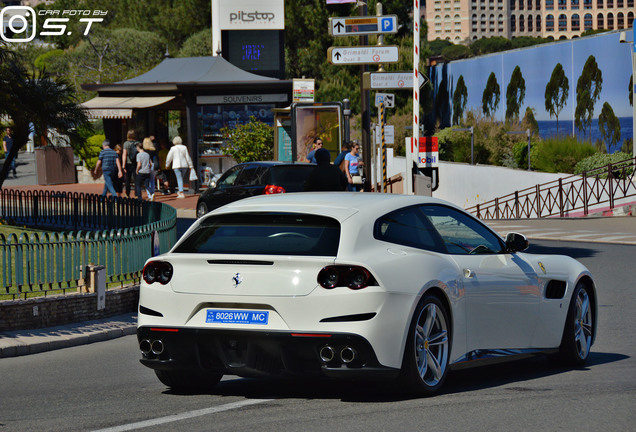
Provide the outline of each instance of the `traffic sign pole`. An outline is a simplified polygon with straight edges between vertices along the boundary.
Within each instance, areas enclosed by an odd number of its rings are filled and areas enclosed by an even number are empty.
[[[419,86],[413,84],[413,136],[411,142],[411,146],[406,146],[406,194],[413,194],[413,154],[415,146],[419,146]],[[413,5],[413,29],[414,33],[413,48],[413,82],[419,79],[419,66],[420,54],[419,50],[420,42],[420,31],[419,27],[420,21],[420,9],[419,0],[414,0]]]

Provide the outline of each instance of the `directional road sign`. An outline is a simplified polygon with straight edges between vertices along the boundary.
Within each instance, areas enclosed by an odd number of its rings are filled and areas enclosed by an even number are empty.
[[[402,71],[400,72],[365,72],[363,76],[363,87],[366,89],[413,89],[413,71]],[[427,77],[418,72],[419,84],[420,89],[428,80]]]
[[[329,19],[329,34],[332,36],[343,36],[397,33],[397,15],[386,15],[373,17],[369,16],[353,17],[338,17]]]
[[[385,108],[394,108],[395,102],[395,95],[391,93],[376,93],[375,96],[375,106],[379,107],[381,102],[382,103],[383,103]]]
[[[394,63],[398,62],[398,46],[358,46],[356,47],[332,47],[328,48],[328,59],[331,64],[379,64]]]

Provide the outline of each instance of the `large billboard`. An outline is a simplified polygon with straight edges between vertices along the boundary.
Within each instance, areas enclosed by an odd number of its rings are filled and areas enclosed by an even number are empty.
[[[605,102],[609,104],[620,121],[621,129],[621,142],[627,138],[632,138],[632,107],[629,101],[631,66],[631,45],[619,43],[620,32],[615,31],[587,37],[561,41],[464,60],[456,61],[434,67],[431,73],[436,95],[447,90],[449,114],[444,123],[448,126],[452,117],[453,97],[459,77],[463,77],[467,90],[467,101],[464,112],[471,110],[482,112],[482,100],[490,74],[494,74],[500,90],[500,101],[493,114],[495,119],[501,121],[505,120],[506,104],[506,91],[514,70],[518,66],[525,82],[525,98],[520,105],[519,116],[523,117],[527,107],[533,108],[543,138],[555,135],[557,119],[546,110],[546,87],[557,65],[561,65],[568,81],[568,98],[558,116],[559,134],[574,134],[589,141],[589,130],[579,130],[575,124],[577,101],[577,85],[582,75],[586,62],[595,63],[600,71],[600,94],[593,106],[591,142],[601,138],[598,128],[598,118]],[[589,87],[590,83],[584,80],[583,88]]]

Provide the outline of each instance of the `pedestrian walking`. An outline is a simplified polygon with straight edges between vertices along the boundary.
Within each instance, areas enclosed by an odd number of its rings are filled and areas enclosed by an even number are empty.
[[[317,167],[311,172],[306,181],[304,187],[304,191],[344,191],[348,184],[346,175],[340,170],[338,166],[332,165],[330,161],[331,156],[328,150],[323,148],[318,148],[315,153],[315,158],[317,162]]]
[[[5,155],[5,163],[7,159],[10,152],[14,144],[11,128],[7,127],[5,132],[5,136],[3,138],[3,148]],[[9,169],[13,171],[14,178],[17,178],[16,165],[15,161],[17,154],[11,161]]]
[[[189,169],[193,169],[193,164],[187,148],[183,143],[181,137],[177,136],[173,138],[173,147],[170,149],[166,158],[166,166],[170,166],[174,172],[177,180],[178,189],[177,198],[185,198],[183,191],[183,180],[188,170]]]
[[[118,197],[122,196],[124,176],[120,176],[122,177],[116,176],[114,180],[114,187]],[[122,158],[123,148],[119,143],[114,146],[114,150],[118,156],[119,162],[122,168],[122,174],[124,165]]]
[[[163,196],[164,195],[170,195],[170,181],[171,171],[166,166],[166,162],[167,156],[169,151],[167,142],[163,138],[159,142],[160,148],[157,152],[158,157],[160,166],[157,176],[159,180]]]
[[[146,137],[143,141],[143,150],[149,155],[151,166],[148,180],[146,190],[148,197],[149,201],[154,201],[156,174],[159,169],[160,165],[155,145],[153,141],[153,137]]]
[[[142,186],[148,191],[148,182],[150,178],[151,164],[150,156],[144,149],[142,142],[137,142],[137,147],[136,158],[137,164],[135,172],[136,173],[135,182],[135,189],[136,199],[141,200],[142,198]],[[150,201],[152,197],[148,196]]]
[[[124,164],[124,172],[125,194],[129,199],[131,196],[131,190],[134,184],[136,184],[135,180],[136,164],[137,166],[136,159],[137,146],[136,131],[130,129],[127,133],[127,139],[124,143],[122,157]]]
[[[352,146],[350,151],[345,157],[345,166],[348,183],[349,183],[348,188],[349,191],[357,191],[361,190],[362,184],[362,178],[361,173],[359,169],[362,164],[358,155],[360,145],[356,143]]]
[[[106,196],[108,192],[114,197],[118,196],[114,183],[116,179],[123,177],[122,167],[118,156],[115,150],[111,149],[111,144],[109,140],[104,140],[102,144],[102,149],[99,154],[97,162],[94,169],[94,174],[97,175],[99,171],[100,167],[103,173],[104,185],[102,196]]]

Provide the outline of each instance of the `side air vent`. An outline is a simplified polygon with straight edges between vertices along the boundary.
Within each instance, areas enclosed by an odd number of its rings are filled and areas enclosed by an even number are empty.
[[[271,261],[246,260],[206,260],[210,264],[233,265],[272,265],[275,263]]]
[[[324,318],[319,321],[323,323],[340,322],[346,322],[365,321],[369,320],[375,317],[377,313],[373,312],[371,313],[367,313],[352,315],[340,316],[336,317]]]
[[[545,293],[545,298],[550,299],[561,299],[565,296],[566,286],[567,285],[565,281],[551,280],[547,285]]]
[[[148,308],[140,305],[139,308],[139,313],[151,316],[162,317],[163,317],[163,313],[162,315],[161,313]]]

